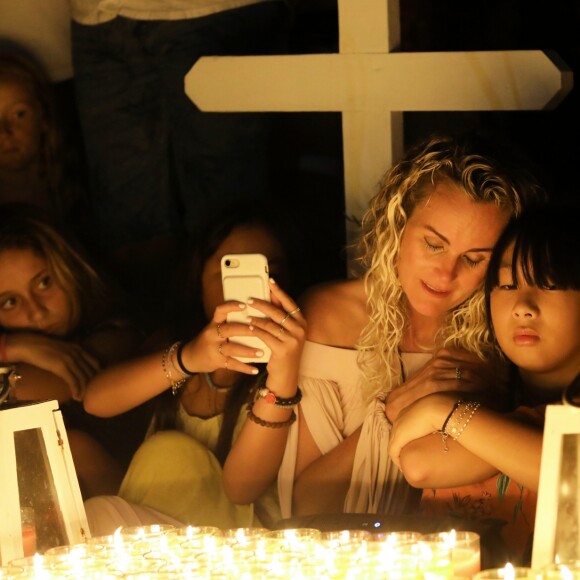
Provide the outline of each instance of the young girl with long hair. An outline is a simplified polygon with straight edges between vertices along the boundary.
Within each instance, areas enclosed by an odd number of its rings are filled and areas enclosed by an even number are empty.
[[[67,429],[72,453],[84,497],[116,491],[125,466],[136,445],[135,436],[139,438],[139,423],[133,415],[121,417],[115,421],[97,421],[82,410],[82,403],[88,381],[102,368],[134,353],[143,337],[127,318],[120,296],[71,239],[64,234],[44,212],[27,204],[5,204],[0,212],[0,353],[2,363],[15,365],[20,378],[12,395],[18,400],[58,399]],[[116,437],[130,427],[121,444]]]
[[[107,533],[119,523],[101,518],[99,505],[107,505],[118,511],[131,512],[130,506],[148,506],[185,524],[225,527],[246,527],[252,525],[272,525],[280,516],[275,490],[270,490],[248,505],[234,505],[223,493],[222,466],[245,420],[259,420],[252,410],[252,401],[263,388],[275,393],[296,384],[299,360],[305,335],[305,322],[294,302],[280,287],[291,284],[290,252],[281,233],[284,229],[267,208],[256,203],[235,206],[208,224],[193,245],[193,252],[187,263],[189,283],[176,281],[173,286],[185,288],[184,302],[176,301],[177,318],[169,338],[164,338],[164,348],[100,372],[91,382],[84,403],[88,412],[109,417],[155,398],[157,408],[148,437],[135,455],[119,491],[120,498],[97,498],[87,505],[92,529]],[[260,253],[268,257],[272,303],[255,300],[252,306],[266,314],[266,319],[252,319],[250,325],[225,321],[227,314],[247,307],[243,302],[224,302],[220,263],[223,254]],[[260,337],[273,353],[268,363],[241,362],[238,357],[256,357],[256,349],[237,344],[234,337],[243,335]],[[273,437],[284,438],[285,416],[281,425],[276,424]],[[278,408],[278,414],[285,415],[286,409]],[[286,316],[283,328],[278,324]]]

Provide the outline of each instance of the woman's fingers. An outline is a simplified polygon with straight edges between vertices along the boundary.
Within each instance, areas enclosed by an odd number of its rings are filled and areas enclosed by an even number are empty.
[[[273,301],[277,301],[282,308],[287,312],[290,312],[298,310],[295,314],[300,311],[295,301],[284,292],[273,279],[270,279],[270,285],[271,295],[274,300]]]
[[[236,357],[259,358],[264,354],[261,350],[239,344],[235,337],[253,336],[259,338],[271,350],[274,357],[279,357],[299,350],[297,346],[301,345],[305,338],[305,329],[306,323],[297,304],[272,280],[270,280],[272,302],[256,299],[249,299],[248,304],[253,310],[261,313],[264,317],[253,315],[240,322],[228,322],[228,313],[237,311],[245,305],[235,302],[227,302],[217,307],[209,327],[209,349],[216,349],[219,354],[217,364],[222,367],[247,373],[252,373],[257,369],[249,364],[239,361]]]

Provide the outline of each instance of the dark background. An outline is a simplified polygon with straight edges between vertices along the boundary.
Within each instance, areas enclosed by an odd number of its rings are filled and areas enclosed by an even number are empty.
[[[341,118],[339,113],[275,113],[274,118],[275,129],[272,147],[272,195],[277,196],[291,219],[299,225],[305,252],[303,265],[307,283],[313,283],[346,276],[344,224],[344,199],[342,175],[342,147]],[[522,50],[555,50],[573,71],[580,71],[580,2],[573,0],[557,0],[547,3],[512,0],[469,1],[435,0],[401,0],[401,51]],[[405,145],[437,129],[464,130],[485,128],[514,144],[529,161],[532,170],[554,197],[578,205],[580,187],[577,182],[580,151],[578,91],[575,87],[556,109],[549,111],[517,112],[404,113]],[[303,0],[298,3],[295,16],[288,33],[289,51],[296,54],[338,52],[338,14],[336,0]]]

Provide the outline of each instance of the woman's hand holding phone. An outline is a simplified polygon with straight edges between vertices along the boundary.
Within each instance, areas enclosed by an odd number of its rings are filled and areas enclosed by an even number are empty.
[[[299,363],[306,335],[306,322],[297,305],[271,278],[268,283],[271,294],[271,301],[250,298],[247,305],[241,302],[227,302],[217,307],[212,321],[192,343],[197,343],[199,352],[205,351],[205,359],[212,364],[212,371],[219,367],[250,374],[256,374],[259,370],[251,363],[263,357],[263,351],[240,343],[240,338],[254,337],[266,346],[271,354],[267,367],[271,380],[282,389],[287,383],[289,388],[296,389]],[[257,316],[250,316],[247,323],[237,322],[228,322],[227,318],[233,313],[244,311],[250,307],[261,314]],[[279,395],[284,396],[282,390]]]
[[[232,254],[224,256],[221,261],[223,287],[225,302],[216,308],[212,319],[199,335],[186,344],[181,353],[184,366],[192,372],[211,372],[219,368],[250,374],[258,374],[258,368],[252,363],[267,362],[270,377],[275,376],[276,385],[289,384],[289,388],[296,390],[299,362],[306,334],[306,322],[296,304],[269,276],[267,260],[262,254]]]

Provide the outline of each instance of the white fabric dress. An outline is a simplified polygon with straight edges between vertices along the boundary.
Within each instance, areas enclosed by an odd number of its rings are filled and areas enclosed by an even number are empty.
[[[343,509],[344,513],[361,513],[402,514],[418,506],[421,493],[408,485],[399,470],[390,460],[387,449],[390,426],[383,412],[384,403],[378,399],[365,406],[363,402],[360,385],[362,374],[357,362],[358,350],[338,348],[307,341],[302,355],[299,384],[303,394],[301,408],[309,430],[322,454],[327,453],[363,425],[356,452],[350,486]],[[278,478],[278,490],[283,518],[292,517],[292,497],[297,449],[299,423],[297,420],[290,429],[288,441]],[[402,361],[406,376],[410,377],[431,358],[431,354],[402,353]]]

